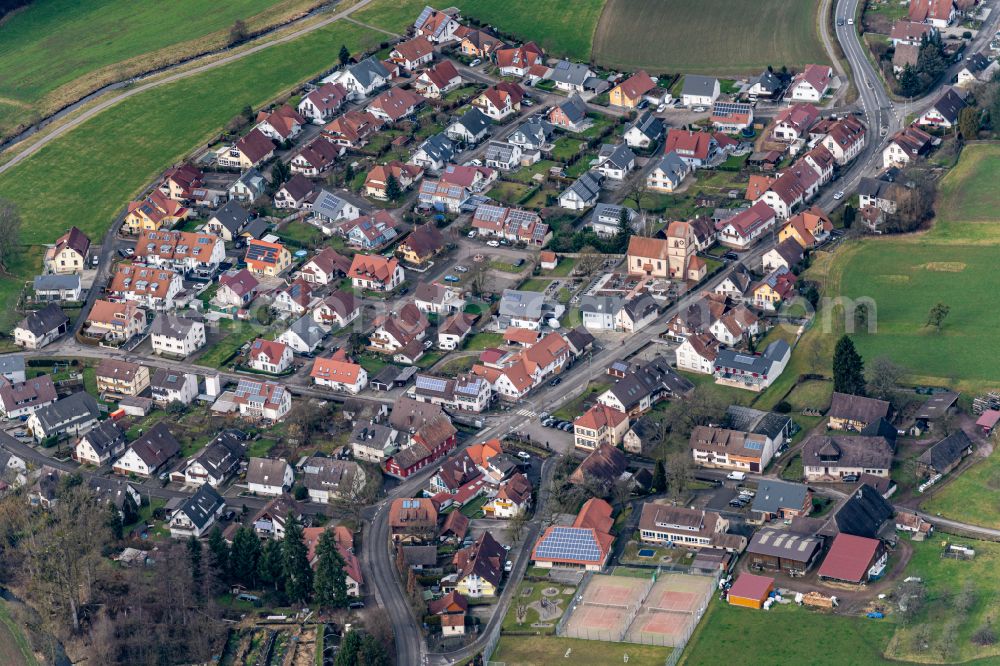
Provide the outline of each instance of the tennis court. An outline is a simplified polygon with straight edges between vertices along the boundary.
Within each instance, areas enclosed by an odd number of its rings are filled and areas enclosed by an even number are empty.
[[[570,615],[564,625],[562,635],[570,637],[592,640],[621,641],[652,583],[652,578],[640,578],[594,574],[574,600]]]
[[[624,640],[628,642],[666,646],[679,646],[685,643],[697,625],[713,593],[715,586],[714,578],[681,574],[664,574],[659,577],[644,601],[641,609],[629,627]]]

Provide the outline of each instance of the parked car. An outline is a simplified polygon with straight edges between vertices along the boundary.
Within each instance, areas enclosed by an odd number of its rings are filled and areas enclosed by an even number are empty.
[[[94,268],[98,267],[99,263],[100,263],[100,259],[99,255],[94,254],[91,258],[91,264]]]
[[[733,471],[728,474],[726,478],[729,480],[742,481],[746,479],[746,473],[738,471]]]
[[[853,483],[859,481],[859,476],[855,474],[850,474],[843,476],[841,480],[846,483]]]
[[[512,572],[513,565],[513,561],[508,559],[505,563],[504,567],[504,571],[508,573]]]
[[[481,64],[482,60],[478,58],[476,58],[470,63],[470,67],[476,67]]]
[[[463,265],[456,265],[454,268],[455,271],[462,273],[468,272],[469,269]]]
[[[491,247],[495,248],[500,246],[499,242],[495,240],[491,240],[486,243],[487,247]]]
[[[562,379],[561,377],[554,377],[549,383],[549,385],[554,387],[555,386],[559,385],[561,383]]]
[[[845,193],[841,190],[842,191],[837,191],[834,195],[834,200],[839,200],[843,198]]]
[[[477,232],[476,230],[472,230],[467,234],[468,238],[475,238],[477,234]]]
[[[569,422],[566,422],[560,429],[566,432],[571,432],[573,429],[573,424]]]
[[[446,282],[458,282],[460,281],[459,277],[449,274],[443,277]]]
[[[530,454],[524,451],[518,451],[516,454],[518,458],[520,458],[523,460],[530,460],[531,457]]]
[[[707,111],[706,107],[702,106],[697,106],[693,108],[692,107],[692,112],[697,113],[703,113]]]

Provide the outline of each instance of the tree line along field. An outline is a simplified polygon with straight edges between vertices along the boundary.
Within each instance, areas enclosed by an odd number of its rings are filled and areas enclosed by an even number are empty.
[[[829,58],[817,34],[817,12],[819,4],[816,0],[759,0],[750,4],[739,0],[608,0],[594,36],[593,61],[604,66],[628,69],[646,68],[656,73],[683,73],[733,75],[758,73],[769,65],[799,68],[807,64],[829,62]]]
[[[378,44],[383,35],[349,22],[337,22],[292,41],[274,46],[235,62],[137,95],[99,114],[46,146],[28,159],[0,175],[0,197],[14,201],[23,217],[21,240],[26,245],[36,246],[52,242],[73,223],[97,242],[127,205],[156,175],[216,133],[248,104],[256,108],[333,65],[342,43],[355,53]],[[20,283],[41,269],[40,262],[26,262],[0,283],[0,312],[6,313],[3,323],[9,329]]]
[[[0,122],[0,137],[21,124],[32,121],[82,97],[101,86],[208,49],[224,46],[228,41],[230,28],[236,19],[243,19],[250,29],[259,29],[298,14],[317,4],[320,0],[218,0],[212,3],[210,12],[200,0],[173,0],[169,2],[124,2],[120,0],[37,0],[0,22]]]

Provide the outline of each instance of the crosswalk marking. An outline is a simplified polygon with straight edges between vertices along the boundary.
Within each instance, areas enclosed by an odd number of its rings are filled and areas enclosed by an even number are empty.
[[[517,409],[516,414],[518,415],[528,417],[535,417],[536,413],[526,408],[522,408],[518,410]]]

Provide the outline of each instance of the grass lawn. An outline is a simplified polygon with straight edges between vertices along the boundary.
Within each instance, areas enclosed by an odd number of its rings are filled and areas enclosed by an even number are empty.
[[[277,443],[274,439],[266,438],[260,438],[250,443],[247,449],[247,457],[265,457]]]
[[[379,34],[351,23],[337,22],[290,42],[280,44],[233,63],[133,97],[91,119],[47,145],[19,165],[0,175],[0,197],[12,200],[18,206],[23,219],[21,241],[29,246],[53,242],[65,229],[67,207],[75,211],[73,223],[95,240],[101,237],[127,202],[162,170],[211,137],[247,105],[257,107],[329,66],[342,43],[355,52],[380,40]],[[41,267],[20,266],[13,279],[25,279]],[[10,311],[10,300],[2,300],[0,311]],[[8,296],[10,289],[5,280],[0,297]]]
[[[752,392],[732,387],[720,385],[715,383],[714,376],[705,374],[688,372],[683,370],[678,373],[693,383],[699,393],[707,393],[716,395],[727,404],[735,404],[748,405],[757,396]]]
[[[22,628],[16,623],[9,610],[7,601],[0,601],[0,662],[10,666],[35,666],[37,662]]]
[[[477,361],[477,356],[471,355],[467,355],[449,359],[442,364],[439,368],[440,374],[447,376],[453,376],[470,371],[472,367]]]
[[[817,3],[812,0],[764,0],[754,3],[751,11],[741,0],[608,0],[594,37],[594,60],[601,65],[631,69],[645,67],[651,74],[679,72],[699,74],[757,74],[769,65],[777,63],[798,68],[810,63],[827,63],[828,59],[816,32]],[[726,17],[725,28],[720,30],[719,17]]]
[[[810,380],[797,385],[785,399],[792,407],[793,411],[800,412],[804,409],[813,409],[824,410],[829,406],[833,390],[833,385],[832,381]]]
[[[483,518],[482,508],[490,498],[484,495],[477,498],[473,501],[465,504],[460,509],[461,513],[469,518]]]
[[[491,658],[492,662],[503,662],[509,666],[549,666],[569,661],[574,664],[586,665],[627,663],[631,666],[662,666],[672,650],[671,648],[623,643],[615,643],[558,637],[512,636],[502,636]]]
[[[490,197],[498,201],[512,206],[518,204],[525,196],[532,189],[530,185],[519,183],[501,181],[496,183],[489,191]]]
[[[801,456],[797,452],[781,472],[780,477],[785,480],[798,482],[802,481],[804,474],[804,470]]]
[[[564,585],[554,585],[561,591],[567,589],[573,589],[573,592],[567,595],[560,594],[553,597],[544,597],[542,590],[550,587],[550,583],[540,582],[522,581],[514,595],[510,606],[502,624],[502,631],[521,631],[538,632],[548,635],[554,634],[554,626],[550,628],[531,627],[540,621],[538,610],[529,607],[530,604],[540,601],[543,597],[553,601],[560,602],[561,607],[564,611],[575,593],[575,588]],[[518,623],[518,606],[525,606],[524,622]],[[558,618],[545,621],[554,625]]]
[[[743,664],[808,664],[812,666],[846,666],[883,663],[882,654],[895,626],[886,620],[876,621],[863,618],[839,616],[808,610],[804,607],[777,605],[767,612],[731,606],[714,598],[692,637],[680,662],[686,666],[696,666],[731,662],[735,654]],[[791,631],[795,640],[775,640],[778,636],[789,635]]]
[[[898,625],[894,636],[887,649],[887,656],[895,660],[911,662],[963,662],[991,657],[994,664],[1000,652],[1000,644],[979,647],[970,640],[973,633],[986,624],[995,626],[1000,612],[995,602],[1000,586],[994,573],[1000,564],[1000,543],[954,539],[949,535],[935,536],[926,542],[910,542],[914,553],[904,573],[924,579],[927,597],[924,606],[909,626]],[[975,548],[976,556],[971,562],[940,557],[945,541]]]
[[[443,352],[427,352],[417,361],[416,365],[422,369],[426,369],[432,366],[443,357]]]
[[[8,74],[0,78],[0,98],[6,98],[17,111],[0,115],[0,132],[32,118],[32,111],[45,115],[103,85],[204,50],[224,46],[227,42],[230,28],[236,19],[245,19],[251,28],[278,22],[281,18],[318,3],[298,0],[288,3],[271,0],[221,0],[212,4],[212,11],[206,13],[204,4],[195,0],[178,0],[168,3],[125,3],[113,0],[91,0],[84,2],[69,0],[41,0],[12,15],[0,25],[0,70]]]
[[[538,278],[530,278],[520,285],[519,290],[523,291],[542,292],[548,287],[551,282],[550,280]]]
[[[465,343],[463,348],[469,350],[482,350],[499,346],[503,344],[503,334],[494,332],[480,332],[466,339]]]
[[[521,183],[529,184],[534,176],[540,174],[547,174],[550,168],[559,164],[557,162],[549,160],[541,160],[534,164],[517,170],[512,173],[506,175],[506,177]]]
[[[362,354],[357,357],[357,362],[367,371],[370,376],[374,376],[376,374],[390,363],[388,361],[379,356],[371,354]]]
[[[517,274],[521,272],[522,268],[518,267],[511,263],[497,260],[493,261],[490,261],[488,265],[494,270],[513,274]]]
[[[562,136],[556,140],[553,144],[552,154],[553,158],[561,162],[565,162],[576,155],[581,151],[581,146],[586,146],[580,139],[572,136]]]
[[[215,368],[220,368],[227,363],[232,355],[246,343],[258,337],[259,329],[247,322],[237,321],[222,318],[219,322],[220,332],[223,337],[207,348],[195,362],[196,365]]]
[[[557,265],[555,269],[544,271],[542,275],[556,277],[565,277],[569,276],[575,266],[577,259],[573,257],[567,257],[559,256]]]
[[[592,403],[596,402],[597,396],[604,392],[611,386],[611,382],[599,381],[593,381],[588,384],[587,389],[580,395],[567,403],[551,414],[556,418],[571,421],[583,413]]]
[[[972,524],[1000,529],[1000,503],[992,496],[985,494],[1000,490],[1000,451],[995,449],[988,457],[979,461],[953,478],[946,477],[943,485],[936,489],[930,497],[921,504],[921,508],[925,511]]]

